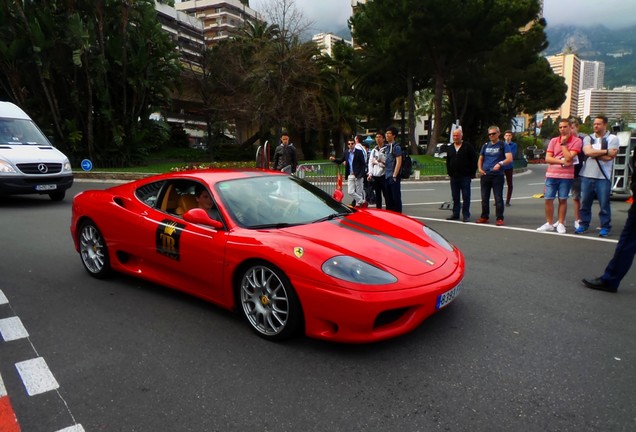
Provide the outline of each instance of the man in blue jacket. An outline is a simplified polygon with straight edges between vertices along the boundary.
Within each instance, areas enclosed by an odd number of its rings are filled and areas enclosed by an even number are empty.
[[[348,150],[344,152],[343,156],[339,160],[331,155],[330,160],[338,164],[345,163],[345,176],[347,179],[348,193],[354,200],[352,204],[358,207],[366,207],[367,204],[364,198],[364,179],[366,172],[366,162],[365,151],[361,148],[357,147],[354,139],[349,139],[347,143]]]

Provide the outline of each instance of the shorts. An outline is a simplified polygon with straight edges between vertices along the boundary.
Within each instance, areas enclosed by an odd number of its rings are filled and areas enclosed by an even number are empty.
[[[580,177],[576,177],[575,179],[574,177],[571,187],[571,195],[573,199],[579,199],[580,201],[581,195],[581,179]]]
[[[569,195],[573,180],[573,179],[546,178],[545,185],[545,191],[544,198],[552,200],[556,198],[558,194],[559,199],[567,199]]]

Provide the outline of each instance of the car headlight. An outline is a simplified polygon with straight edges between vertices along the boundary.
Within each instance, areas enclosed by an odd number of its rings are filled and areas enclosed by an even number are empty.
[[[397,278],[391,274],[374,266],[355,258],[348,256],[336,256],[323,263],[322,268],[323,272],[328,275],[336,278],[350,282],[368,285],[382,285],[397,282]]]
[[[6,161],[2,160],[0,160],[0,174],[15,174],[17,173],[13,166],[11,164]]]
[[[70,172],[72,171],[70,161],[67,159],[65,159],[63,163],[63,172]]]
[[[423,226],[424,233],[436,243],[443,248],[447,250],[453,252],[454,248],[443,236],[431,228],[427,227],[428,226]]]

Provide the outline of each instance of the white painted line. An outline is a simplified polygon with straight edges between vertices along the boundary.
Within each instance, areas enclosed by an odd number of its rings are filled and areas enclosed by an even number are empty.
[[[0,291],[0,305],[9,303],[7,298],[1,290]]]
[[[8,395],[7,394],[6,388],[2,379],[1,374],[0,376],[0,397],[4,397]]]
[[[533,233],[540,235],[552,235],[562,237],[567,237],[579,239],[612,243],[618,243],[618,240],[609,238],[599,237],[592,237],[590,236],[571,233],[560,234],[556,232],[540,232],[533,228],[529,229],[527,228],[508,226],[497,226],[493,223],[487,224],[476,224],[474,221],[467,223],[459,221],[451,221],[443,219],[426,217],[413,216],[409,215],[412,219],[435,221],[454,224],[461,224],[468,227],[477,227],[486,229],[505,230]]]
[[[59,430],[56,432],[85,432],[84,428],[79,424],[78,424]]]
[[[27,331],[21,321],[19,317],[12,317],[4,319],[0,319],[0,333],[5,342],[21,339],[28,337],[29,335]]]
[[[45,361],[42,357],[24,361],[15,364],[16,367],[26,388],[28,395],[31,396],[39,394],[59,388],[59,385],[50,371]]]

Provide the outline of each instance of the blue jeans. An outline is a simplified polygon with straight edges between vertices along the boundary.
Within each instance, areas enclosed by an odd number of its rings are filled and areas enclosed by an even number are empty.
[[[489,218],[490,210],[490,194],[492,189],[494,195],[496,210],[496,219],[504,220],[504,213],[503,190],[505,179],[503,173],[499,175],[484,175],[480,177],[482,207],[481,218]]]
[[[580,225],[588,230],[591,219],[591,209],[594,199],[598,200],[600,208],[599,215],[600,224],[601,228],[605,228],[611,231],[611,211],[610,200],[611,184],[610,180],[585,177],[581,176],[581,196],[580,219]]]
[[[620,235],[613,257],[608,264],[603,275],[600,278],[612,287],[617,288],[622,280],[629,270],[633,262],[634,257],[636,253],[636,204],[633,203],[629,211],[625,225]]]
[[[385,178],[385,188],[386,210],[391,210],[402,214],[401,184],[401,180],[399,177],[395,180],[391,177]]]
[[[461,206],[462,216],[466,219],[470,218],[471,182],[471,177],[450,177],[450,183],[453,205],[452,212],[454,217],[458,218],[460,214],[460,208]],[[460,194],[462,202],[460,206]]]

